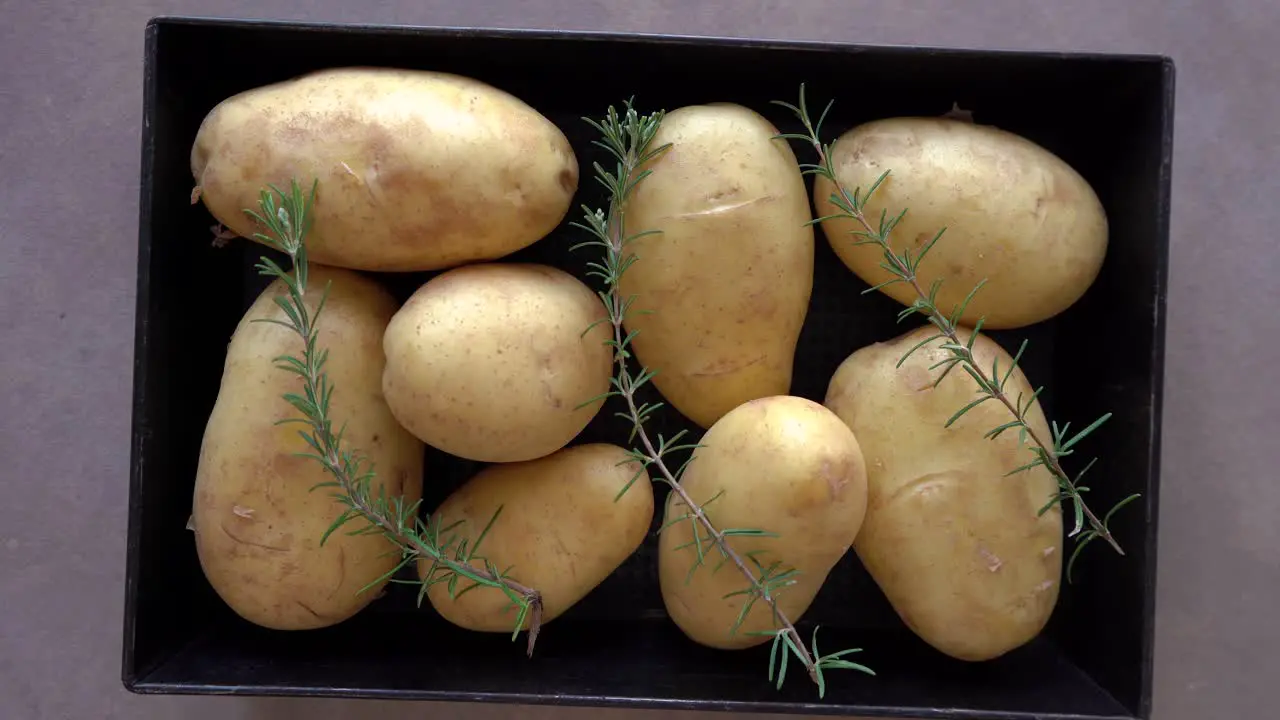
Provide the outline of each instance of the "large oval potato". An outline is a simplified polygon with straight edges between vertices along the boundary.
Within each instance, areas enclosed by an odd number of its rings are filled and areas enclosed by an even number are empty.
[[[653,491],[648,476],[624,449],[609,444],[589,444],[568,448],[533,461],[488,466],[449,496],[433,515],[443,528],[461,522],[452,532],[471,549],[501,506],[501,511],[484,537],[471,564],[484,569],[483,558],[515,580],[542,593],[543,603],[542,623],[553,621],[601,583],[642,544],[650,526],[654,508]],[[445,619],[470,631],[511,632],[517,616],[505,594],[496,588],[479,588],[463,593],[472,581],[460,579],[452,596],[446,583],[435,584],[427,591],[430,602]],[[432,566],[426,561],[418,563],[419,575],[425,579]]]
[[[333,479],[317,460],[297,456],[312,450],[298,435],[301,425],[277,421],[302,416],[282,395],[302,392],[301,379],[279,368],[273,358],[285,354],[301,357],[304,343],[291,330],[262,320],[287,320],[272,298],[286,292],[279,279],[267,287],[246,312],[231,338],[217,398],[204,434],[196,475],[191,523],[201,566],[212,587],[236,613],[255,624],[276,629],[309,629],[333,625],[355,614],[380,593],[380,585],[358,592],[398,563],[393,545],[381,535],[350,536],[338,530],[321,546],[322,535],[345,509],[331,495],[334,489],[312,487]],[[332,289],[318,321],[318,346],[329,351],[325,370],[334,387],[330,414],[336,426],[347,425],[343,447],[363,452],[377,473],[372,488],[414,503],[422,493],[423,445],[396,423],[381,395],[382,334],[396,307],[394,299],[375,283],[350,271],[310,264],[306,299],[312,313],[327,281]],[[365,525],[359,517],[345,526],[349,531]]]
[[[620,287],[622,297],[637,295],[635,310],[627,317],[627,330],[639,332],[632,345],[640,362],[658,373],[652,382],[671,405],[704,429],[735,407],[755,398],[784,394],[790,390],[795,349],[812,289],[814,241],[807,191],[794,154],[785,140],[773,139],[777,131],[766,119],[746,108],[728,103],[679,108],[665,116],[651,147],[671,146],[645,167],[652,172],[636,187],[626,215],[628,232],[661,231],[636,240],[630,247],[640,259],[625,272]]]
[[[605,309],[597,296],[579,280],[560,270],[538,264],[492,264],[461,267],[432,278],[415,292],[389,323],[384,340],[387,361],[382,387],[393,414],[410,432],[434,447],[460,457],[487,462],[511,462],[540,458],[564,447],[582,431],[602,406],[602,401],[582,405],[608,391],[613,357],[605,341],[611,337]]]
[[[943,427],[953,414],[978,397],[976,382],[959,368],[949,373],[935,389],[930,387],[943,370],[929,368],[950,355],[937,340],[916,351],[899,369],[894,366],[909,349],[937,331],[929,325],[886,342],[856,350],[839,368],[831,380],[825,403],[856,433],[868,461],[869,501],[865,523],[854,545],[856,553],[905,623],[924,640],[951,657],[974,661],[994,658],[1029,641],[1040,632],[1055,606],[1062,561],[1062,519],[1057,506],[1038,518],[1036,513],[1057,493],[1057,483],[1044,467],[1007,477],[1008,473],[1034,459],[1028,445],[1022,445],[1016,429],[987,440],[983,434],[1014,419],[1006,407],[992,399],[972,409],[949,428]],[[1013,361],[994,341],[980,334],[972,347],[978,366],[989,369],[998,357],[1002,374]],[[1009,379],[1005,392],[1030,398],[1033,389],[1019,369]],[[1028,411],[1028,421],[1041,438],[1051,438],[1038,401]]]
[[[846,131],[831,147],[834,170],[847,192],[866,191],[886,170],[891,173],[866,204],[865,213],[876,224],[883,209],[892,217],[906,208],[907,213],[889,236],[894,252],[918,251],[945,226],[946,232],[928,253],[918,270],[920,285],[926,289],[943,280],[936,304],[949,314],[982,279],[987,281],[960,319],[971,328],[980,316],[989,329],[1020,327],[1048,319],[1074,304],[1096,279],[1106,254],[1108,226],[1102,205],[1088,182],[1064,161],[1033,142],[1006,131],[949,118],[894,118],[869,122]],[[854,245],[861,227],[846,217],[824,220],[823,232],[841,260],[866,282],[874,286],[893,277],[880,266],[884,252],[875,245]],[[820,217],[840,212],[830,200],[835,185],[819,175],[814,183],[815,205]],[[915,300],[914,288],[900,282],[880,290],[905,305]]]
[[[252,237],[254,229],[242,209],[256,206],[260,188],[271,182],[284,189],[292,178],[307,185],[319,179],[314,228],[308,236],[308,251],[315,262],[356,269],[384,271],[430,270],[501,257],[534,243],[555,228],[565,216],[578,182],[578,162],[565,136],[553,123],[513,95],[473,79],[444,73],[383,68],[337,68],[249,90],[220,102],[204,119],[191,150],[191,164],[200,198],[216,219],[241,236]]]
[[[743,528],[767,531],[778,537],[732,536],[727,542],[758,577],[761,573],[748,556],[751,552],[764,568],[779,562],[776,574],[791,569],[799,570],[793,585],[780,592],[778,605],[793,623],[799,621],[834,566],[848,551],[862,524],[867,501],[866,468],[857,437],[835,415],[818,403],[797,397],[777,396],[750,401],[726,414],[706,434],[680,482],[692,501],[703,508],[718,529]],[[714,648],[741,649],[770,640],[750,633],[776,629],[766,603],[757,601],[735,633],[733,629],[746,597],[729,595],[750,586],[731,561],[715,572],[721,556],[708,541],[704,542],[706,565],[691,572],[698,560],[690,521],[679,519],[689,511],[676,492],[671,492],[666,503],[664,524],[673,523],[662,532],[659,543],[659,578],[665,604],[671,619],[694,641]],[[699,526],[699,535],[705,539],[707,531]]]

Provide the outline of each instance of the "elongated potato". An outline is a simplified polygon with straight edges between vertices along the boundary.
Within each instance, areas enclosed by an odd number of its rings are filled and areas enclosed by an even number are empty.
[[[652,382],[672,406],[705,429],[742,402],[789,392],[796,346],[812,289],[814,241],[807,192],[794,155],[786,141],[772,139],[778,131],[759,114],[737,105],[715,104],[680,108],[665,117],[651,147],[672,146],[647,165],[652,172],[635,190],[627,216],[628,232],[661,231],[639,239],[630,246],[640,259],[623,274],[621,296],[637,295],[635,309],[651,310],[651,314],[629,313],[627,330],[639,332],[632,345],[640,362],[658,373]]]
[[[427,444],[459,457],[486,462],[514,462],[540,458],[564,447],[586,427],[604,403],[584,404],[609,390],[613,356],[605,343],[611,331],[603,305],[585,284],[563,271],[543,265],[490,263],[454,269],[433,278],[412,295],[388,325],[384,340],[387,363],[383,378],[385,396],[398,421]]]
[[[891,234],[891,245],[897,253],[910,249],[915,254],[944,227],[946,232],[929,251],[917,270],[921,287],[927,289],[942,279],[936,303],[949,314],[980,281],[987,280],[960,318],[970,328],[983,315],[988,329],[1019,327],[1042,321],[1064,311],[1081,297],[1097,277],[1106,254],[1108,226],[1104,210],[1091,185],[1066,162],[1027,139],[999,129],[946,118],[892,118],[865,123],[844,133],[831,148],[836,175],[849,193],[860,187],[865,192],[886,170],[891,173],[867,202],[865,214],[877,220],[885,209],[891,217],[908,210]],[[874,286],[893,277],[881,267],[883,251],[874,245],[854,245],[860,238],[850,234],[863,228],[848,218],[825,219],[822,230],[838,256],[863,280]],[[830,200],[835,185],[819,176],[813,187],[819,217],[840,212]],[[901,282],[880,290],[905,305],[915,300],[914,288]]]
[[[202,569],[215,590],[242,618],[269,628],[291,630],[325,627],[348,619],[379,594],[380,586],[357,592],[396,565],[397,556],[382,556],[394,547],[381,535],[351,536],[337,531],[320,547],[321,536],[345,509],[331,497],[332,489],[311,489],[333,479],[316,460],[296,455],[311,450],[298,434],[301,424],[275,424],[280,420],[301,416],[282,396],[303,391],[300,378],[277,367],[274,358],[284,354],[302,357],[302,339],[284,327],[254,320],[287,320],[272,298],[286,291],[278,279],[257,298],[239,323],[229,345],[219,392],[205,431],[197,468],[191,524]],[[382,334],[397,305],[379,285],[350,271],[312,264],[305,295],[312,312],[326,282],[332,282],[330,295],[318,320],[318,346],[329,351],[325,369],[334,387],[330,414],[336,426],[347,425],[343,447],[363,452],[377,472],[372,490],[417,501],[422,487],[423,445],[396,423],[381,395]],[[350,530],[364,525],[358,518],[345,527]]]
[[[314,228],[307,238],[312,261],[349,268],[386,271],[430,270],[505,256],[542,238],[562,221],[578,183],[578,164],[566,137],[553,123],[513,95],[475,80],[445,73],[378,68],[337,68],[245,91],[221,102],[204,119],[191,150],[191,164],[200,198],[216,219],[238,234],[250,238],[255,230],[241,208],[256,207],[260,189],[269,182],[285,189],[292,177],[307,185],[319,179]]]
[[[857,437],[835,415],[817,403],[797,397],[777,396],[750,401],[726,414],[704,436],[695,457],[682,477],[682,485],[693,502],[703,507],[719,530],[741,528],[768,531],[778,537],[733,536],[727,541],[749,568],[759,574],[748,553],[766,567],[779,563],[776,574],[795,569],[795,584],[781,591],[778,605],[793,623],[803,615],[837,561],[846,554],[861,528],[866,508],[866,468]],[[674,491],[668,497],[659,548],[659,578],[669,617],[694,641],[714,648],[741,649],[770,640],[749,633],[776,629],[766,603],[757,601],[735,633],[734,626],[747,598],[731,594],[750,586],[740,570],[730,563],[713,572],[721,557],[705,539],[707,531],[700,527],[708,563],[692,571],[697,562],[693,531],[686,506]]]
[[[654,506],[653,491],[648,478],[623,448],[606,444],[590,444],[568,448],[537,460],[488,466],[452,494],[434,513],[443,528],[462,522],[453,531],[471,550],[500,507],[501,512],[485,535],[471,564],[484,569],[482,557],[520,583],[541,592],[543,600],[542,622],[551,622],[592,591],[641,545],[651,524]],[[469,630],[511,633],[516,617],[505,594],[496,588],[479,588],[451,597],[447,584],[439,583],[428,591],[428,599],[445,619]],[[426,578],[431,564],[419,563],[420,577]],[[455,590],[461,591],[472,583],[463,578]],[[624,494],[615,500],[631,480],[635,480]]]
[[[1057,492],[1056,482],[1044,467],[1007,477],[1009,472],[1034,459],[1028,446],[1021,445],[1017,429],[987,440],[983,434],[1012,420],[1012,414],[997,401],[987,401],[970,410],[949,428],[943,427],[953,414],[977,398],[975,380],[957,368],[935,388],[929,389],[942,369],[928,369],[949,355],[938,339],[916,351],[898,370],[894,366],[906,351],[935,332],[928,326],[854,352],[832,377],[825,403],[855,432],[868,459],[869,503],[865,522],[854,549],[905,623],[925,641],[954,658],[975,661],[995,658],[1031,640],[1041,631],[1056,603],[1062,559],[1062,519],[1058,507],[1037,518],[1037,513]],[[972,347],[978,366],[989,369],[997,358],[1002,373],[1012,365],[1010,356],[986,335],[980,335]],[[1031,397],[1033,389],[1019,369],[1009,378],[1006,393]],[[1050,438],[1038,401],[1026,415],[1041,438]]]

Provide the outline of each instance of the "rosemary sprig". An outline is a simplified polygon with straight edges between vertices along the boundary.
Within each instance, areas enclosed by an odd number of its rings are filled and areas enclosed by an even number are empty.
[[[453,599],[477,588],[494,588],[504,593],[518,612],[512,637],[513,641],[529,619],[527,653],[532,654],[541,625],[542,603],[541,593],[512,579],[491,562],[477,554],[482,541],[502,510],[498,509],[472,545],[450,533],[459,523],[442,528],[440,518],[419,519],[420,500],[407,504],[403,497],[387,497],[384,486],[373,491],[374,467],[360,452],[343,446],[344,427],[335,431],[330,409],[335,388],[324,369],[329,350],[318,347],[318,322],[330,289],[327,284],[313,312],[305,304],[308,280],[308,266],[305,237],[311,226],[317,183],[306,197],[295,179],[288,195],[271,185],[260,193],[259,211],[244,210],[267,231],[254,237],[287,255],[293,266],[292,274],[264,255],[256,266],[260,274],[281,280],[288,292],[273,298],[288,320],[262,319],[257,321],[278,324],[296,333],[305,342],[301,358],[285,354],[274,359],[278,368],[300,377],[303,393],[288,393],[283,397],[303,416],[283,419],[276,424],[297,423],[307,426],[298,433],[312,451],[298,454],[318,461],[335,479],[312,488],[335,488],[332,497],[346,508],[321,536],[321,545],[338,529],[359,517],[366,523],[348,535],[381,534],[397,546],[402,560],[391,570],[361,589],[360,593],[385,581],[400,582],[393,576],[414,561],[430,561],[430,567],[420,585],[417,601],[420,605],[429,587],[444,583]],[[459,589],[462,580],[471,583]]]
[[[829,102],[815,124],[809,115],[802,83],[798,105],[780,101],[773,102],[792,111],[804,127],[805,134],[789,133],[778,136],[810,144],[817,155],[817,163],[802,165],[803,172],[825,178],[835,186],[830,200],[840,212],[813,220],[814,225],[835,217],[855,220],[862,229],[852,233],[862,238],[855,245],[874,245],[884,252],[880,266],[891,275],[890,279],[864,290],[864,294],[900,283],[908,284],[916,294],[914,301],[899,313],[899,322],[918,314],[925,315],[938,332],[909,349],[898,362],[898,368],[920,347],[939,340],[950,355],[930,368],[945,368],[934,382],[934,387],[958,366],[976,382],[978,397],[957,411],[944,425],[948,428],[970,410],[988,401],[998,402],[1009,411],[1011,420],[988,431],[984,437],[992,440],[1009,430],[1018,429],[1021,444],[1031,439],[1033,460],[1007,474],[1012,475],[1043,466],[1054,476],[1060,489],[1039,511],[1039,515],[1070,499],[1076,525],[1067,535],[1078,539],[1065,571],[1070,582],[1073,567],[1083,548],[1100,537],[1121,555],[1125,553],[1113,536],[1109,523],[1116,511],[1141,496],[1135,493],[1118,502],[1100,519],[1088,506],[1082,494],[1090,490],[1080,482],[1096,458],[1072,478],[1063,467],[1059,459],[1073,453],[1074,447],[1112,417],[1108,412],[1075,434],[1068,435],[1069,425],[1051,423],[1052,437],[1047,441],[1027,422],[1027,414],[1044,387],[1037,388],[1029,397],[1010,397],[1005,388],[1029,343],[1024,339],[1008,368],[1000,368],[996,360],[988,372],[976,362],[972,346],[983,325],[983,318],[978,318],[966,343],[959,338],[960,317],[986,280],[980,281],[948,315],[937,306],[936,300],[942,281],[937,279],[926,292],[916,274],[921,263],[946,230],[942,229],[913,255],[909,247],[895,253],[890,244],[890,233],[906,214],[906,208],[893,218],[883,209],[876,227],[866,217],[867,203],[889,174],[886,170],[864,193],[859,187],[850,192],[837,177],[829,146],[821,141],[821,126],[835,101]]]
[[[748,586],[725,597],[742,596],[745,603],[730,632],[736,632],[758,600],[769,606],[776,629],[753,634],[773,637],[767,678],[781,690],[790,657],[798,660],[818,687],[820,698],[826,695],[825,669],[851,669],[874,674],[870,669],[842,658],[861,649],[850,649],[823,656],[818,653],[815,628],[811,648],[805,645],[800,634],[778,605],[778,592],[794,583],[795,570],[780,570],[780,562],[765,568],[751,553],[746,559],[732,548],[728,539],[737,536],[772,536],[761,529],[717,529],[705,509],[716,497],[700,506],[689,495],[678,480],[693,459],[692,455],[673,473],[667,459],[673,453],[702,447],[695,443],[682,443],[687,431],[682,431],[669,438],[659,435],[654,442],[643,425],[663,404],[638,401],[635,394],[657,374],[645,367],[633,375],[628,362],[633,356],[629,348],[639,331],[626,332],[623,325],[636,297],[622,297],[620,278],[639,258],[627,248],[636,240],[659,232],[650,230],[629,234],[626,225],[626,206],[632,192],[652,171],[640,169],[670,146],[650,147],[665,114],[661,111],[641,117],[628,101],[621,116],[612,105],[603,121],[583,118],[605,138],[593,142],[608,151],[617,161],[613,172],[595,162],[596,179],[609,191],[608,211],[583,207],[584,223],[572,223],[595,237],[572,248],[603,247],[604,262],[589,262],[589,274],[602,280],[607,288],[598,292],[609,316],[602,321],[612,324],[612,338],[606,342],[613,350],[617,372],[611,381],[612,390],[584,404],[591,404],[608,397],[620,397],[627,409],[617,414],[632,423],[629,441],[640,445],[631,449],[629,461],[636,461],[640,468],[618,497],[649,468],[656,470],[656,480],[667,484],[689,511],[663,526],[659,532],[682,522],[690,522],[694,540],[684,546],[697,554],[689,577],[715,553],[721,557],[716,569],[729,562],[748,580]]]

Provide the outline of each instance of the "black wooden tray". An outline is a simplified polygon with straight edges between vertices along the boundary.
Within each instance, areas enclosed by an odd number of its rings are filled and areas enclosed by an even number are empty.
[[[147,24],[132,448],[123,682],[135,692],[342,696],[951,718],[1146,718],[1150,711],[1174,69],[1163,57],[1008,52],[569,32],[350,26],[166,17]],[[518,95],[560,126],[572,142],[585,174],[575,205],[604,201],[587,170],[601,155],[582,116],[597,117],[633,95],[641,111],[714,101],[742,102],[790,131],[794,120],[770,100],[794,100],[803,81],[812,103],[837,100],[825,130],[830,141],[851,125],[877,117],[944,113],[958,102],[982,123],[997,125],[1038,142],[1073,165],[1096,188],[1110,220],[1112,237],[1104,269],[1089,293],[1061,317],[1033,328],[993,336],[1007,346],[1031,337],[1025,368],[1035,383],[1049,386],[1044,403],[1052,418],[1080,423],[1110,409],[1116,417],[1088,442],[1101,461],[1091,472],[1096,506],[1105,507],[1132,492],[1144,494],[1117,525],[1126,558],[1095,546],[1081,565],[1042,637],[1001,659],[980,665],[951,661],[908,632],[850,552],[800,623],[802,632],[820,622],[826,647],[857,645],[879,675],[833,674],[825,701],[800,674],[778,692],[765,680],[768,646],[734,654],[704,649],[685,639],[663,613],[652,540],[584,601],[545,628],[533,660],[506,637],[463,633],[395,589],[345,624],[306,633],[269,632],[242,622],[220,602],[200,572],[187,522],[200,439],[217,390],[226,343],[243,310],[264,284],[251,267],[264,248],[243,242],[211,248],[208,213],[190,203],[189,149],[201,119],[217,102],[239,91],[319,68],[345,65],[383,65],[451,71],[475,77]],[[860,296],[863,285],[836,259],[819,232],[812,305],[799,347],[793,393],[821,401],[830,373],[853,349],[903,332],[894,320],[898,306],[877,294]],[[567,225],[511,259],[545,261],[583,276],[586,252],[568,253],[584,235]],[[425,507],[432,507],[477,467],[432,451]],[[605,409],[578,442],[626,438]],[[402,299],[430,275],[381,276]],[[667,431],[684,425],[672,412],[661,423]]]

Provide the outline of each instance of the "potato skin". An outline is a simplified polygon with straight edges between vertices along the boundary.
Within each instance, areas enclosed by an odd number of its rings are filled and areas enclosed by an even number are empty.
[[[868,218],[878,218],[884,209],[893,217],[906,208],[908,212],[890,235],[894,250],[919,249],[945,227],[943,237],[933,246],[918,270],[921,287],[929,289],[937,278],[943,280],[937,305],[949,313],[983,278],[987,280],[960,320],[970,328],[983,315],[988,329],[1021,327],[1051,318],[1074,304],[1097,278],[1108,246],[1108,224],[1103,207],[1091,186],[1067,163],[1031,141],[999,129],[948,118],[893,118],[869,122],[847,131],[834,143],[831,153],[837,175],[848,192],[869,188],[884,171],[892,172],[865,206]],[[874,245],[855,246],[852,231],[862,229],[846,217],[823,221],[823,232],[841,260],[869,285],[881,283],[892,277],[880,265],[884,253]],[[840,212],[830,200],[835,185],[819,175],[814,184],[815,206],[820,217]],[[894,284],[880,291],[906,305],[915,299],[914,290],[907,284]]]
[[[789,393],[796,345],[807,311],[813,280],[814,237],[807,191],[794,154],[785,140],[772,139],[777,131],[763,116],[731,103],[683,107],[667,114],[651,146],[672,145],[646,167],[653,172],[639,184],[628,206],[627,225],[630,232],[661,231],[631,244],[639,260],[622,276],[621,296],[637,295],[636,310],[652,310],[652,314],[629,313],[626,329],[640,331],[632,346],[641,363],[659,373],[652,382],[673,407],[705,429],[733,408],[751,399]]]
[[[543,624],[552,621],[592,591],[642,544],[650,527],[654,509],[653,491],[648,477],[634,461],[624,449],[610,444],[588,444],[568,448],[537,460],[488,466],[449,496],[434,514],[445,527],[464,521],[455,531],[470,548],[501,505],[501,513],[483,540],[478,553],[502,570],[510,566],[509,577],[543,594]],[[468,630],[511,633],[516,618],[504,593],[492,588],[478,588],[453,599],[444,583],[433,586],[428,592],[429,601],[445,619]],[[419,577],[426,577],[430,564],[419,562]],[[614,499],[634,477],[635,481],[615,503]],[[483,561],[474,557],[471,564],[484,568]],[[459,592],[471,583],[463,580]]]
[[[979,661],[995,658],[1031,640],[1042,630],[1056,603],[1062,560],[1062,521],[1059,507],[1035,516],[1057,491],[1056,481],[1044,467],[1005,477],[1032,459],[1029,443],[1021,447],[1016,429],[993,440],[982,437],[988,431],[1013,419],[1007,408],[992,399],[972,409],[948,429],[943,426],[954,413],[977,397],[975,380],[957,368],[934,389],[928,389],[942,369],[928,369],[949,354],[938,339],[915,352],[898,371],[894,366],[906,351],[935,332],[928,326],[856,351],[836,370],[824,403],[853,429],[866,453],[869,478],[869,501],[866,519],[854,547],[862,562],[903,620],[917,635],[940,651],[960,660]],[[978,366],[989,369],[998,357],[1002,373],[1011,364],[1010,356],[990,338],[980,334],[973,347]],[[1034,391],[1019,369],[1008,381],[1006,392],[1027,397]],[[1038,401],[1027,414],[1031,427],[1043,438],[1051,437]]]
[[[285,189],[293,177],[309,189],[312,179],[319,179],[314,227],[307,239],[312,261],[349,268],[380,271],[430,270],[501,257],[536,242],[557,226],[566,214],[580,176],[577,161],[565,136],[554,124],[518,98],[474,79],[437,72],[355,67],[325,70],[243,92],[221,102],[204,119],[191,150],[191,166],[202,201],[215,218],[239,235],[251,238],[255,230],[241,209],[256,206],[260,189],[270,182]]]
[[[605,321],[583,335],[589,326],[607,317],[601,301],[585,284],[563,271],[542,265],[493,263],[453,269],[430,280],[417,290],[389,323],[383,343],[387,359],[382,388],[392,411],[401,424],[429,445],[459,457],[486,462],[516,462],[543,457],[564,447],[585,428],[603,404],[599,401],[583,408],[579,405],[608,391],[613,359],[606,343],[612,327]]]
[[[795,584],[779,594],[779,606],[792,622],[800,620],[833,567],[848,551],[861,527],[866,508],[866,468],[857,437],[835,415],[817,403],[797,397],[777,396],[750,401],[726,414],[705,435],[681,481],[694,503],[703,506],[718,529],[751,528],[776,533],[779,537],[732,537],[727,541],[744,562],[751,563],[745,554],[759,550],[758,560],[766,567],[776,561],[800,571]],[[659,578],[668,615],[693,641],[715,648],[740,650],[769,640],[748,633],[775,629],[765,603],[758,601],[737,633],[729,633],[743,606],[743,596],[723,597],[749,585],[739,570],[730,563],[713,573],[718,554],[689,576],[697,557],[693,547],[680,548],[694,539],[689,521],[678,522],[663,531],[659,543]],[[666,502],[664,525],[689,512],[674,491]]]
[[[380,585],[358,594],[359,590],[396,565],[397,557],[379,557],[394,547],[382,536],[349,536],[337,531],[320,547],[322,534],[344,509],[326,489],[310,489],[333,479],[316,460],[295,456],[310,449],[297,434],[302,425],[274,423],[301,415],[281,397],[287,392],[301,392],[301,379],[276,367],[273,358],[285,353],[301,358],[303,343],[291,330],[255,319],[287,319],[271,298],[286,291],[278,279],[257,298],[240,322],[230,342],[219,392],[204,434],[196,475],[191,525],[201,566],[214,589],[233,610],[250,622],[273,629],[294,630],[331,626],[352,616],[379,595]],[[424,446],[396,423],[380,394],[382,332],[395,309],[395,301],[377,284],[352,272],[310,264],[306,300],[312,312],[326,282],[332,282],[330,294],[318,322],[319,347],[329,349],[326,371],[335,388],[330,411],[336,424],[348,423],[343,447],[361,450],[377,471],[373,486],[415,502],[421,495]],[[362,520],[353,520],[348,529],[360,528]]]

